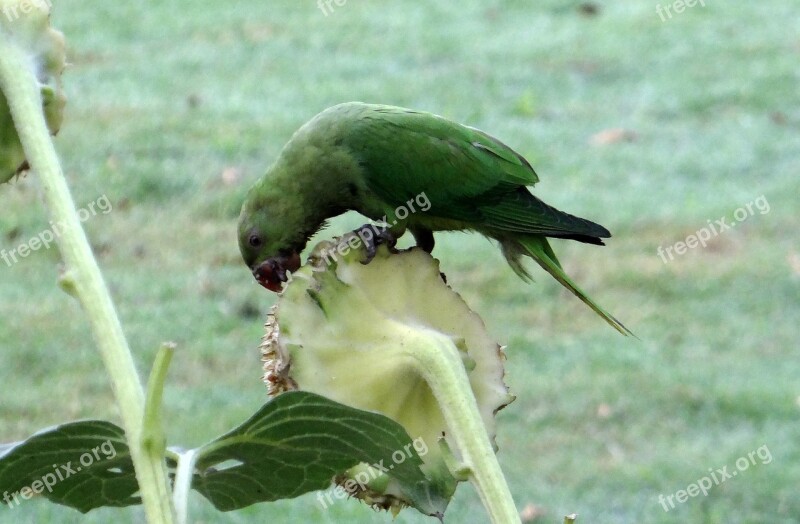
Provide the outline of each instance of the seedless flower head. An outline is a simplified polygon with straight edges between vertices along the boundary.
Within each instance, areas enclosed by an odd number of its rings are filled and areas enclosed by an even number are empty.
[[[357,408],[381,413],[403,425],[412,439],[421,439],[429,448],[422,458],[424,473],[437,484],[440,493],[448,499],[457,485],[445,462],[448,448],[459,453],[433,391],[421,372],[414,356],[415,347],[447,339],[457,347],[460,363],[465,369],[487,433],[494,443],[496,412],[514,399],[503,381],[504,351],[489,336],[482,321],[444,281],[437,261],[424,251],[416,248],[394,255],[382,246],[370,264],[362,264],[363,252],[353,250],[334,260],[321,254],[334,245],[325,241],[316,247],[307,264],[295,273],[267,319],[266,332],[261,347],[265,371],[264,380],[271,396],[295,389],[310,391]],[[380,475],[356,495],[380,507],[396,510],[403,503],[404,495],[388,475]],[[349,472],[349,478],[366,469],[366,464]],[[441,438],[447,446],[438,445]]]

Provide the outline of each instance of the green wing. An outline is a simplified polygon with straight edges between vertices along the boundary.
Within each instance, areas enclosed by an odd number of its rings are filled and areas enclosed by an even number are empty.
[[[610,236],[606,229],[589,221],[558,211],[530,194],[526,187],[538,183],[538,177],[529,163],[520,155],[500,141],[481,131],[432,114],[388,106],[366,106],[349,128],[345,141],[367,172],[367,187],[392,207],[396,207],[424,192],[432,204],[428,214],[440,218],[463,221],[473,226],[515,233],[539,234],[571,238]]]

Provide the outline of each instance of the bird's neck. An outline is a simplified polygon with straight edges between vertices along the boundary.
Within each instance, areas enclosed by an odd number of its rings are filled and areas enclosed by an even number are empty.
[[[305,148],[302,151],[285,150],[275,167],[280,171],[280,179],[283,191],[293,205],[284,209],[290,222],[297,224],[306,241],[322,227],[327,220],[356,207],[356,195],[359,189],[362,169],[349,153],[340,149],[321,150],[317,148]]]

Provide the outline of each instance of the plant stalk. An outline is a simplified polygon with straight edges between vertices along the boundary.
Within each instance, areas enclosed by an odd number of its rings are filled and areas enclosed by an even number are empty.
[[[150,453],[155,453],[163,457],[166,447],[166,438],[163,430],[162,415],[162,403],[163,393],[167,372],[176,348],[174,343],[169,342],[162,344],[158,351],[148,380],[145,402],[142,440],[144,448]]]
[[[166,449],[166,436],[163,430],[162,411],[162,405],[163,391],[169,366],[174,355],[176,344],[169,342],[163,344],[158,351],[148,380],[145,401],[141,442],[143,451],[149,461],[163,463]],[[171,496],[168,488],[166,484],[159,486],[159,500],[170,500]]]
[[[399,340],[408,341],[403,345],[416,370],[426,381],[436,398],[449,429],[449,434],[455,442],[463,465],[455,475],[465,473],[475,486],[483,504],[489,514],[491,521],[496,524],[512,524],[521,522],[519,515],[485,427],[459,351],[451,338],[432,330],[425,330],[422,334],[420,328],[398,327],[402,331]]]
[[[193,449],[182,453],[178,457],[173,494],[173,504],[175,508],[177,516],[177,524],[188,524],[188,505],[189,495],[193,478],[195,465],[201,449]]]
[[[144,395],[132,357],[109,293],[78,217],[44,118],[39,87],[26,54],[13,43],[9,36],[0,31],[0,87],[5,95],[19,136],[32,169],[39,175],[46,203],[52,219],[66,225],[58,242],[65,263],[74,281],[74,288],[88,317],[115,395],[125,430],[147,519],[150,524],[173,523],[173,518],[165,465],[163,457],[147,453],[142,442],[144,410]]]

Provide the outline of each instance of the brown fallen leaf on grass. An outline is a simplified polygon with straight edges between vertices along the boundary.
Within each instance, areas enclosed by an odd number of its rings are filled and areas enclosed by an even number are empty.
[[[604,419],[609,418],[613,413],[611,406],[605,403],[600,403],[597,407],[596,413],[599,418]]]
[[[223,183],[227,186],[235,185],[239,182],[241,175],[241,170],[236,167],[228,167],[223,170],[222,175],[221,174]]]
[[[794,276],[800,276],[800,253],[792,252],[787,255],[787,261],[791,269]]]
[[[633,131],[621,128],[609,128],[601,131],[591,136],[589,140],[589,143],[594,146],[599,146],[622,142],[634,142],[637,138],[637,134]]]
[[[598,15],[600,11],[600,7],[598,4],[591,2],[582,2],[578,7],[579,12],[583,15],[589,17]]]
[[[774,124],[783,126],[787,124],[788,119],[785,113],[780,111],[775,111],[770,114],[770,119]]]
[[[547,512],[544,507],[532,503],[528,503],[523,509],[520,513],[521,520],[525,523],[532,522],[541,517],[545,516]]]

